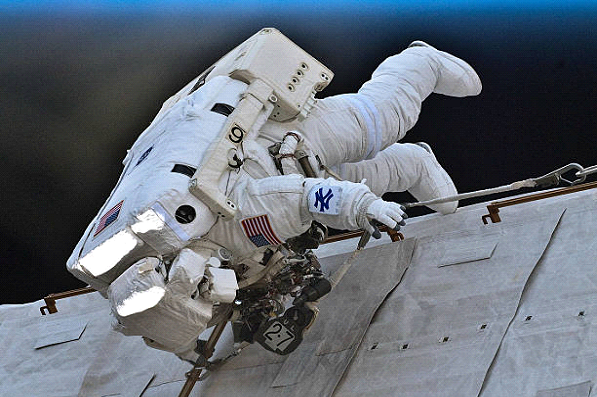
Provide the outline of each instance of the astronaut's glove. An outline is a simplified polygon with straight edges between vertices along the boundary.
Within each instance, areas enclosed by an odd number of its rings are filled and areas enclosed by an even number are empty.
[[[376,222],[383,224],[394,230],[400,230],[400,226],[405,226],[405,219],[409,217],[404,213],[404,207],[403,207],[396,203],[385,201],[378,197],[377,199],[368,204],[366,211],[366,222],[363,222],[362,218],[358,220],[359,226],[370,233],[376,238],[381,237],[375,225]]]

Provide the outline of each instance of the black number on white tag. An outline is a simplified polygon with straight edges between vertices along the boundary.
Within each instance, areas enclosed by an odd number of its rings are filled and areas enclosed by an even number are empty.
[[[245,131],[239,126],[235,124],[233,124],[232,128],[231,128],[229,133],[228,138],[231,142],[238,145],[239,144],[243,141],[245,135]]]
[[[269,327],[264,333],[265,343],[269,346],[274,350],[278,350],[283,351],[295,340],[294,334],[287,328],[278,321],[272,323]]]
[[[264,321],[254,335],[253,339],[268,350],[281,355],[289,354],[299,346],[303,339],[303,334],[305,330],[311,323],[314,318],[314,312],[303,306],[293,306],[286,311],[283,315],[277,318]]]

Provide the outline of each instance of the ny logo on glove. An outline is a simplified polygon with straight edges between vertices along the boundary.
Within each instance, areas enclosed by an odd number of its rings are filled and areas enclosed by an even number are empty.
[[[320,204],[320,212],[325,212],[325,210],[329,210],[329,201],[334,197],[332,189],[329,189],[325,196],[322,194],[323,188],[320,188],[315,194],[315,201],[316,199],[314,206],[316,207]]]
[[[316,212],[337,215],[340,211],[342,189],[337,186],[325,186],[317,185],[312,188],[309,194],[309,210],[312,212]]]

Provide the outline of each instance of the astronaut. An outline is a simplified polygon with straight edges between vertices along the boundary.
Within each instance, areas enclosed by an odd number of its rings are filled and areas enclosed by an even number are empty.
[[[86,231],[66,264],[69,271],[108,297],[115,319],[114,327],[127,335],[141,335],[149,346],[169,351],[191,361],[197,357],[197,338],[229,305],[239,305],[248,290],[264,289],[263,296],[247,298],[251,305],[232,312],[252,329],[248,341],[259,325],[255,318],[256,302],[272,302],[285,293],[298,294],[320,276],[316,269],[302,281],[298,272],[284,285],[275,278],[299,259],[286,242],[311,230],[314,223],[339,229],[375,231],[372,220],[398,230],[406,217],[400,205],[379,198],[386,191],[409,191],[420,201],[456,194],[456,187],[427,144],[396,144],[417,121],[423,100],[432,93],[461,97],[480,94],[481,84],[476,72],[464,61],[420,41],[382,62],[358,92],[315,100],[312,92],[321,90],[330,82],[333,73],[270,27],[257,33],[165,102],[157,116],[132,146],[123,162],[124,170],[112,193]],[[433,209],[445,214],[456,211],[457,202],[437,205]],[[301,343],[299,338],[270,349],[284,355],[290,350],[287,343]],[[289,76],[279,76],[287,63],[292,70]],[[280,316],[285,310],[279,307],[271,310]]]

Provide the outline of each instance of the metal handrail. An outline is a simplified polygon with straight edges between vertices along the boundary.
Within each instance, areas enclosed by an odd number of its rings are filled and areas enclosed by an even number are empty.
[[[488,218],[494,223],[501,222],[501,219],[499,215],[499,208],[520,204],[553,197],[577,192],[594,188],[597,188],[597,181],[579,185],[575,185],[553,190],[541,192],[521,197],[495,202],[488,205],[487,206],[489,213],[481,217],[484,224],[488,224]]]

